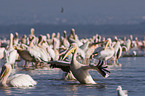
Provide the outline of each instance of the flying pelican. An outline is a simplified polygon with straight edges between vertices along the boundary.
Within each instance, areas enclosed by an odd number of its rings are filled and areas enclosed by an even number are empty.
[[[31,76],[26,74],[16,74],[10,77],[9,76],[11,73],[12,69],[10,64],[8,63],[6,63],[2,68],[2,70],[0,76],[0,82],[3,87],[9,87],[7,86],[18,87],[31,87],[36,85],[38,83],[34,80],[33,80]]]
[[[64,11],[64,8],[61,8],[61,13],[65,12]]]
[[[89,70],[92,69],[97,70],[102,76],[106,78],[106,77],[110,76],[106,73],[105,74],[105,70],[106,72],[110,72],[104,68],[106,68],[107,67],[102,67],[103,63],[103,62],[100,61],[98,64],[99,65],[93,66],[95,65],[87,65],[79,63],[76,59],[78,48],[77,44],[76,43],[72,43],[70,48],[68,52],[66,54],[62,60],[64,60],[70,53],[74,51],[74,53],[72,57],[71,64],[70,62],[68,63],[67,61],[67,63],[63,61],[51,61],[46,63],[51,64],[52,67],[57,67],[62,69],[63,70],[68,71],[66,72],[71,71],[75,78],[82,84],[97,84],[93,79],[91,75],[89,74]]]

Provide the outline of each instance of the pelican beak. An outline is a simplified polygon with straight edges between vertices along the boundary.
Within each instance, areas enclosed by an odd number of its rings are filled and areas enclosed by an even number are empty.
[[[7,76],[7,74],[9,70],[9,69],[6,68],[6,66],[3,66],[0,74],[0,79],[2,79],[6,74]]]
[[[107,48],[110,43],[109,40],[106,40],[107,44],[106,43],[105,50]]]
[[[74,51],[77,47],[70,47],[66,53],[62,60],[64,60],[68,55]]]

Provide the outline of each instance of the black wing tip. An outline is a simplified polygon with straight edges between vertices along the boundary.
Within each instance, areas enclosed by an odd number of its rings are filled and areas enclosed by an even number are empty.
[[[99,60],[97,67],[98,67],[98,71],[104,78],[107,78],[109,75],[108,73],[111,73],[110,71],[106,69],[108,66],[103,66],[104,63],[102,60]],[[106,73],[107,72],[107,73]]]

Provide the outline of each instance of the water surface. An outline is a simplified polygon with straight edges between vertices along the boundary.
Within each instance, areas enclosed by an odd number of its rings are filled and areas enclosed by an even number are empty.
[[[25,73],[31,75],[38,83],[35,87],[27,88],[12,88],[14,87],[8,88],[0,88],[0,96],[10,95],[11,96],[34,96],[32,95],[39,96],[48,96],[52,95],[56,96],[60,95],[61,96],[105,96],[117,96],[117,94],[116,89],[118,85],[121,85],[123,89],[124,89],[128,90],[129,94],[129,96],[143,96],[145,93],[144,88],[145,90],[145,57],[123,57],[119,59],[119,63],[123,64],[122,65],[122,67],[113,67],[108,69],[112,72],[111,73],[109,77],[105,79],[99,74],[95,71],[90,71],[90,73],[94,79],[98,84],[92,85],[81,84],[77,81],[67,81],[62,79],[62,75],[63,73],[61,70],[57,69],[53,69],[49,70],[45,69],[38,69],[26,71],[24,70],[16,71],[16,73]]]

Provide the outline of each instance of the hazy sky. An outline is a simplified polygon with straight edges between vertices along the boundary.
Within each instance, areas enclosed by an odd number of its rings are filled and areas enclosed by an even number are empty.
[[[145,18],[145,0],[0,0],[0,24],[15,24],[24,23],[28,24],[39,23],[60,24],[113,24],[111,23],[120,24],[132,24],[142,22]],[[61,8],[64,8],[64,12],[62,14],[61,12]]]

